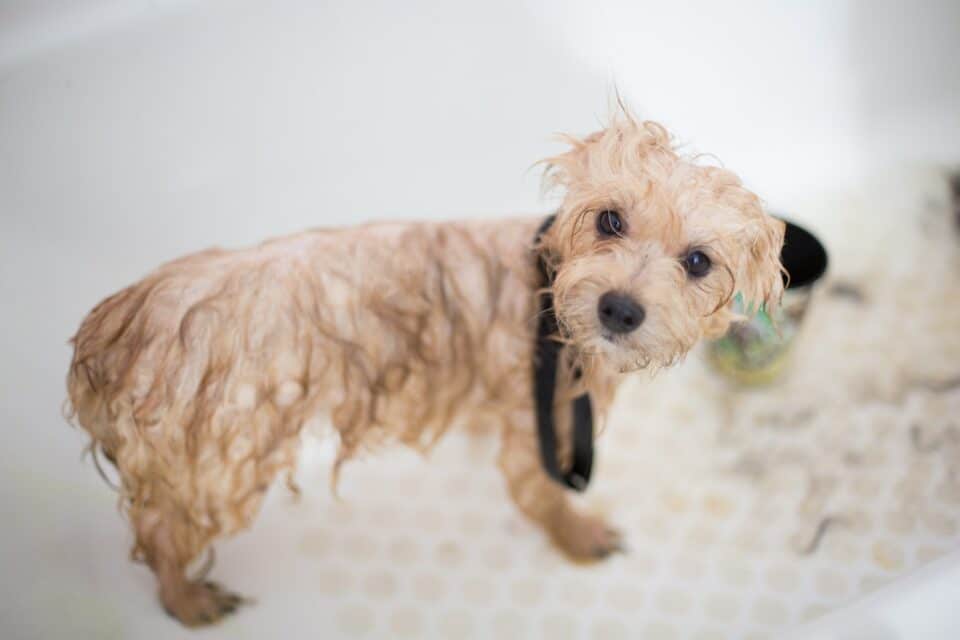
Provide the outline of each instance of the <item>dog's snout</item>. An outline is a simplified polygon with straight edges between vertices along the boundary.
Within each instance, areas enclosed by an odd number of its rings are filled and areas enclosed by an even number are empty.
[[[598,304],[598,315],[603,326],[615,333],[628,333],[636,329],[643,321],[645,317],[644,308],[629,296],[624,294],[610,291],[602,295]]]

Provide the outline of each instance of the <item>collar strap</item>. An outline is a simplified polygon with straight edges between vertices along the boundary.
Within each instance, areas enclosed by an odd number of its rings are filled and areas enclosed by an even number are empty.
[[[559,328],[554,308],[551,288],[553,277],[547,262],[545,252],[538,246],[543,235],[554,223],[556,215],[550,215],[538,230],[534,240],[540,280],[539,307],[539,320],[534,351],[534,394],[539,447],[542,465],[549,476],[558,483],[576,491],[584,491],[589,483],[593,461],[593,416],[591,400],[587,392],[572,400],[572,463],[569,469],[561,470],[557,455],[557,434],[554,423],[553,409],[557,377],[557,371],[563,344],[556,339]],[[580,374],[579,370],[574,373],[577,378]]]

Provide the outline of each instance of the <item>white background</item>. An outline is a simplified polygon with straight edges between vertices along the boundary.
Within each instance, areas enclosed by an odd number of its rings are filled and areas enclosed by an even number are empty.
[[[40,525],[85,517],[60,487],[98,485],[89,465],[78,462],[84,439],[59,417],[71,334],[92,304],[169,258],[214,244],[237,246],[301,228],[397,217],[441,218],[545,212],[551,203],[540,198],[535,161],[558,150],[550,135],[560,131],[587,133],[601,124],[615,86],[638,113],[668,125],[691,150],[711,152],[774,206],[802,217],[805,205],[909,166],[948,166],[960,160],[960,2],[911,2],[695,3],[608,2],[232,2],[68,0],[0,0],[0,433],[5,454],[1,476],[0,615],[11,615],[19,603],[38,616],[38,551],[55,538]],[[110,504],[102,505],[103,527],[119,527]],[[60,552],[84,555],[82,546]]]

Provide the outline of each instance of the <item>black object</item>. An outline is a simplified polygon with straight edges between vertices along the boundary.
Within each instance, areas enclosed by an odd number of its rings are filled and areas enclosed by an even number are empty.
[[[786,225],[784,244],[781,251],[781,261],[787,273],[784,277],[784,283],[788,289],[795,289],[811,284],[819,279],[827,269],[828,261],[826,250],[820,241],[811,233],[805,229],[787,220],[783,220]]]
[[[562,471],[557,456],[557,438],[554,423],[553,407],[557,376],[557,368],[563,345],[556,338],[559,330],[550,289],[553,280],[543,251],[536,254],[542,290],[540,294],[540,313],[535,345],[533,367],[535,406],[539,447],[542,464],[548,475],[558,483],[576,491],[583,491],[587,488],[591,475],[593,459],[593,414],[591,401],[588,393],[578,396],[572,403],[573,424],[572,429],[572,463],[570,469]],[[556,215],[550,215],[538,230],[534,240],[535,246],[554,221]]]

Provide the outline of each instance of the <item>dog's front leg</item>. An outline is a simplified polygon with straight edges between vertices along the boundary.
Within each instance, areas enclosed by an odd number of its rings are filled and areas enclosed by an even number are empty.
[[[603,558],[614,552],[624,550],[620,533],[599,517],[581,513],[572,505],[566,489],[551,479],[541,466],[532,413],[523,419],[511,420],[504,428],[499,465],[505,477],[511,497],[524,514],[542,526],[555,545],[567,555],[576,561],[590,561]]]

